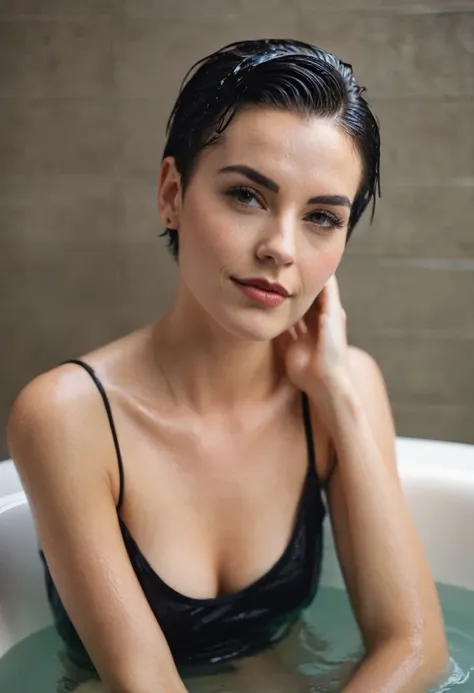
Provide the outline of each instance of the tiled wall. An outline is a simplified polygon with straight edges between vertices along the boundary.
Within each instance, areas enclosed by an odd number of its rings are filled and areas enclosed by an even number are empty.
[[[293,36],[319,43],[354,64],[380,119],[383,137],[383,196],[372,228],[366,220],[356,232],[339,273],[352,341],[376,356],[386,377],[400,434],[474,442],[474,229],[471,221],[474,203],[474,0],[331,0],[180,0],[0,0],[0,345],[0,431],[15,393],[36,374],[158,317],[167,307],[175,281],[175,267],[162,246],[155,210],[156,175],[163,143],[164,125],[183,74],[194,60],[230,41],[246,37]],[[0,435],[0,458],[8,452]]]

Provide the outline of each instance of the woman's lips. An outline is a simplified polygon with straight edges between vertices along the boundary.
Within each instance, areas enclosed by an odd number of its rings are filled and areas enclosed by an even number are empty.
[[[287,297],[281,293],[250,284],[242,283],[234,278],[233,281],[238,288],[250,299],[255,302],[267,307],[278,307],[285,301]]]

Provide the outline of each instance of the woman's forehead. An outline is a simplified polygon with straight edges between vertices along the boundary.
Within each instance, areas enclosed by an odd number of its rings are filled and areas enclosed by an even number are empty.
[[[208,151],[208,164],[216,170],[230,165],[241,164],[250,166],[276,181],[281,187],[304,180],[309,185],[338,185],[340,194],[342,185],[345,189],[345,194],[353,199],[359,186],[361,174],[361,159],[351,138],[339,127],[328,119],[314,117],[304,117],[299,114],[277,109],[249,108],[237,114],[223,134],[216,147],[211,147]]]

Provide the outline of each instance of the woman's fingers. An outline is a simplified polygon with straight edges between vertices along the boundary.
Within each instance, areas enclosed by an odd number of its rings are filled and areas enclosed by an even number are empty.
[[[308,330],[311,335],[316,336],[318,330],[319,324],[319,317],[321,313],[325,311],[325,290],[324,288],[316,298],[304,317],[304,321],[306,326]]]
[[[295,330],[298,336],[306,336],[308,333],[308,327],[304,319],[302,317],[295,325]]]
[[[320,318],[321,314],[332,315],[337,315],[340,311],[344,312],[341,306],[337,281],[334,274],[328,281],[303,317],[293,325],[284,333],[278,337],[278,344],[284,353],[291,343],[308,337],[317,338],[319,329]]]
[[[325,297],[326,299],[328,312],[336,312],[342,308],[338,284],[336,277],[333,275],[328,281],[325,286]]]

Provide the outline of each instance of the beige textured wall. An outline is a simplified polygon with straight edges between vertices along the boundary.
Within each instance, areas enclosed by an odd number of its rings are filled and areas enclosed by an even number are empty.
[[[166,119],[185,70],[194,60],[230,41],[248,37],[293,36],[319,43],[354,64],[381,121],[383,140],[383,196],[373,227],[365,221],[355,234],[339,274],[348,313],[351,340],[376,356],[388,382],[399,434],[474,442],[474,194],[474,1],[434,0],[330,0],[81,0],[0,0],[0,345],[0,458],[7,453],[3,432],[9,406],[18,390],[36,374],[156,318],[165,310],[173,290],[176,269],[164,249],[155,212],[155,186]]]

